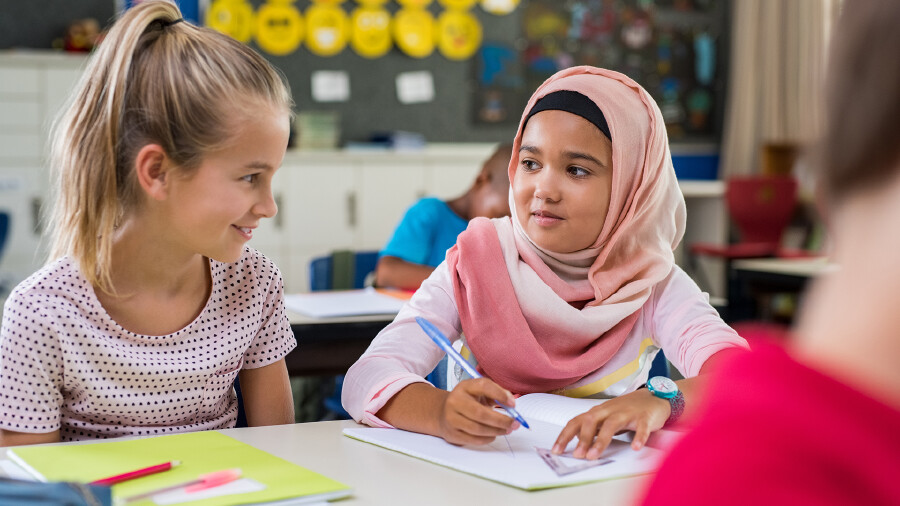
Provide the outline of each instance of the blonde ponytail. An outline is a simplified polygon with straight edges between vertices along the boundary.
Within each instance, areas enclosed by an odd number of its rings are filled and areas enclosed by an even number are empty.
[[[91,59],[65,110],[60,114],[53,129],[51,159],[56,187],[55,203],[50,218],[51,260],[67,255],[74,257],[87,281],[109,293],[113,293],[110,269],[113,232],[122,219],[141,204],[133,167],[134,157],[141,147],[149,143],[160,144],[177,167],[189,172],[200,164],[204,155],[227,145],[241,114],[250,115],[261,103],[290,112],[293,103],[282,75],[250,48],[220,33],[183,22],[178,7],[171,2],[158,0],[143,2],[125,12],[113,26]]]

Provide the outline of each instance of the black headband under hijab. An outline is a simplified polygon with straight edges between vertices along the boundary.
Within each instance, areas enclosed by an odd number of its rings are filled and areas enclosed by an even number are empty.
[[[595,102],[579,92],[567,90],[560,90],[548,94],[538,100],[528,114],[523,123],[522,130],[530,118],[539,112],[550,110],[560,110],[580,116],[594,124],[605,136],[611,140],[610,130],[604,115]]]

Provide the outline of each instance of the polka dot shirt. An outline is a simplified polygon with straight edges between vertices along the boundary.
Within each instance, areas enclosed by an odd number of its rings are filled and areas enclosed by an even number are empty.
[[[238,262],[226,264],[210,260],[212,288],[208,302],[198,317],[183,329],[164,336],[141,335],[123,329],[106,312],[72,258],[64,257],[42,269],[16,287],[5,304],[0,332],[0,428],[25,433],[44,433],[59,430],[63,441],[229,428],[235,425],[238,405],[232,384],[240,370],[258,368],[281,359],[297,345],[284,310],[281,274],[272,262],[251,248],[246,248]]]

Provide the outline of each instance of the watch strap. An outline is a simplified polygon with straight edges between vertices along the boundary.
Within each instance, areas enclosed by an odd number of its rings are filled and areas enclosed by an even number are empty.
[[[684,411],[685,403],[683,393],[679,390],[674,397],[668,398],[671,408],[670,416],[668,418],[665,424],[667,426],[676,422],[682,415]]]

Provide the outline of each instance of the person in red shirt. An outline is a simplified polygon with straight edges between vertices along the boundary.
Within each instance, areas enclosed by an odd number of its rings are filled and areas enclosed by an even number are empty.
[[[814,281],[787,346],[762,345],[723,364],[710,386],[693,428],[670,451],[642,500],[647,505],[762,504],[900,504],[900,260],[900,128],[900,65],[896,65],[900,38],[900,3],[895,0],[859,0],[846,5],[833,37],[826,89],[826,129],[812,151],[811,166],[818,170],[819,193],[833,241],[832,261],[840,267]]]

